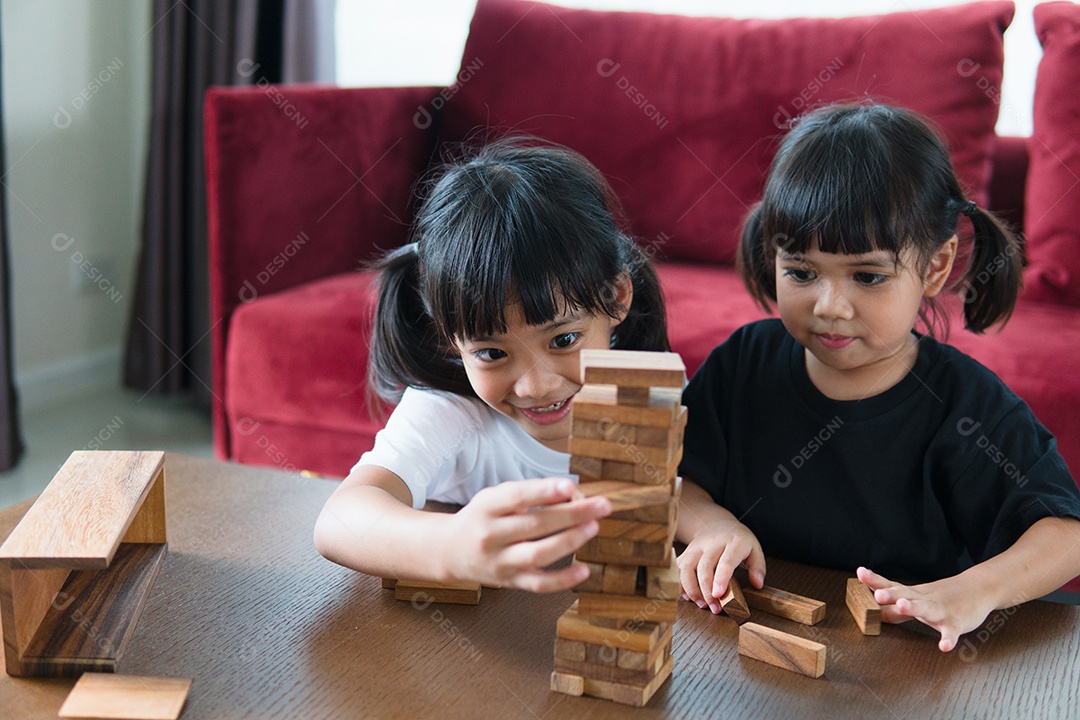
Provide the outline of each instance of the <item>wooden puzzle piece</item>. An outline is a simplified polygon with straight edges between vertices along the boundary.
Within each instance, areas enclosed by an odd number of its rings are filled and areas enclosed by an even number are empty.
[[[754,623],[748,622],[739,627],[739,654],[814,678],[820,677],[825,672],[826,654],[826,646],[818,643]]]
[[[580,357],[583,384],[610,384],[622,387],[668,387],[681,389],[685,383],[685,366],[678,353],[617,350],[600,350],[589,349],[581,351]]]
[[[768,586],[764,586],[761,590],[751,587],[743,588],[743,594],[749,607],[760,610],[807,625],[814,625],[826,617],[826,603]]]
[[[856,578],[848,578],[846,592],[846,605],[863,635],[880,635],[881,627],[881,607],[876,601],[870,588]]]
[[[109,673],[86,672],[82,674],[58,711],[61,718],[108,718],[120,720],[174,720],[180,716],[192,683],[192,679],[122,675]]]
[[[745,598],[739,582],[733,577],[729,581],[727,590],[724,596],[718,599],[725,613],[739,624],[746,622],[750,616],[750,612]]]

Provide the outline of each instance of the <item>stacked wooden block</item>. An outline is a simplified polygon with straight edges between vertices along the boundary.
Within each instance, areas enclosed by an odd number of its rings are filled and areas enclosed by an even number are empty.
[[[612,500],[613,514],[600,521],[599,535],[580,548],[574,559],[589,566],[589,578],[577,587],[578,600],[558,621],[551,689],[573,695],[588,695],[642,707],[671,674],[672,632],[680,586],[672,545],[676,525],[680,480],[675,474],[682,455],[682,438],[687,412],[680,402],[686,371],[680,357],[673,353],[589,350],[581,352],[583,386],[573,401],[570,471],[579,475],[581,493],[586,496],[604,495]]]

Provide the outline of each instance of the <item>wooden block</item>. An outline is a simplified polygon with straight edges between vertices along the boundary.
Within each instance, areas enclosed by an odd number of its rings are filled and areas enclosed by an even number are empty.
[[[576,675],[583,677],[585,681],[594,680],[630,685],[642,686],[648,683],[655,674],[655,671],[619,668],[613,660],[610,664],[597,664],[555,659],[555,671],[560,673]],[[612,649],[613,657],[617,657],[617,650]]]
[[[387,577],[382,577],[381,580],[381,585],[382,589],[395,589],[397,582],[397,578]]]
[[[825,672],[826,647],[822,644],[779,631],[754,623],[748,622],[739,627],[739,654],[815,678],[819,677]]]
[[[676,478],[674,493],[668,501],[659,504],[622,512],[613,512],[607,519],[630,520],[652,523],[674,524],[677,520],[678,502],[681,489],[681,478]]]
[[[578,493],[586,497],[605,496],[612,502],[613,512],[618,512],[640,508],[667,502],[671,496],[671,490],[664,486],[655,486],[615,481],[600,480],[579,485]]]
[[[593,538],[577,550],[575,557],[581,561],[596,563],[611,563],[624,565],[655,566],[665,567],[669,564],[673,551],[670,543],[622,541],[608,538]]]
[[[630,387],[621,385],[617,387],[616,396],[619,405],[638,407],[647,407],[650,402],[650,389],[647,387]]]
[[[180,716],[192,683],[191,678],[176,678],[137,676],[87,672],[80,677],[59,710],[59,716],[66,718],[97,718],[159,720],[174,720]]]
[[[723,597],[718,600],[726,614],[740,624],[748,620],[750,616],[749,609],[739,582],[733,577],[729,580],[727,591]]]
[[[592,665],[600,666],[615,667],[617,663],[619,649],[609,645],[584,644],[585,650],[585,657],[582,662]],[[588,677],[588,673],[580,673],[584,676]]]
[[[481,586],[477,583],[443,583],[406,579],[398,579],[395,588],[395,599],[423,604],[434,602],[439,603],[475,605],[479,603],[481,594]]]
[[[600,478],[605,479],[617,480],[627,482],[634,482],[636,466],[633,462],[626,462],[615,460],[606,459],[602,461]]]
[[[74,452],[0,547],[0,623],[3,627],[6,671],[13,676],[76,676],[87,670],[114,671],[123,655],[166,552],[164,452],[79,451]],[[70,621],[77,611],[80,622]]]
[[[881,625],[881,608],[874,598],[873,593],[868,587],[856,578],[848,578],[846,592],[846,605],[863,635],[880,635]]]
[[[583,616],[595,615],[633,620],[642,620],[654,623],[675,622],[678,602],[654,599],[643,596],[628,596],[591,593],[578,593],[578,613]]]
[[[603,592],[604,574],[605,565],[598,563],[578,562],[589,568],[589,577],[584,581],[573,588],[576,591]]]
[[[651,598],[667,600],[678,600],[681,594],[681,583],[676,559],[673,552],[669,565],[665,567],[646,567],[646,596]]]
[[[582,642],[556,637],[554,648],[554,654],[556,659],[561,659],[584,662],[586,658],[586,649],[588,645]]]
[[[663,657],[665,652],[670,655],[672,643],[672,625],[664,623],[661,627],[661,637],[655,648],[648,653],[630,650],[623,648],[618,650],[617,666],[624,669],[641,670],[653,669],[657,671],[662,664]]]
[[[760,610],[807,625],[814,625],[826,617],[826,603],[820,601],[767,586],[759,590],[751,587],[742,588],[747,603],[751,608]]]
[[[578,611],[578,603],[576,602],[558,618],[556,629],[556,637],[591,644],[610,645],[617,648],[623,648],[639,652],[651,652],[660,640],[660,624],[653,622],[636,623],[631,626],[619,629],[599,627],[591,624]]]
[[[637,427],[651,427],[670,428],[678,416],[681,400],[681,389],[653,388],[650,395],[648,407],[637,407],[617,404],[617,389],[609,385],[583,385],[573,399],[572,414],[575,419],[611,422],[615,422]]]
[[[642,687],[631,685],[626,685],[598,680],[584,679],[583,694],[637,707],[644,707],[656,692],[671,675],[673,664],[672,658],[668,656],[665,660],[660,670],[648,684]]]
[[[619,386],[642,387],[669,387],[681,389],[685,383],[685,366],[680,356],[676,353],[617,350],[599,350],[587,349],[580,353],[582,383],[591,384],[613,384]]]
[[[638,521],[603,518],[599,522],[599,531],[597,537],[611,538],[629,541],[662,542],[666,540],[669,534],[669,525],[659,523],[646,523]]]
[[[569,466],[569,472],[583,477],[598,478],[603,478],[603,461],[602,459],[576,455],[571,455]]]
[[[641,466],[647,464],[666,469],[672,464],[680,448],[667,446],[659,448],[628,444],[605,440],[581,438],[572,436],[569,440],[569,451],[572,455],[611,460]],[[655,469],[651,474],[655,475]]]
[[[634,565],[604,564],[602,587],[600,592],[609,594],[632,595],[636,594],[639,571],[639,566]]]
[[[629,444],[634,443],[638,431],[635,426],[623,424],[606,418],[598,420],[591,420],[575,418],[573,423],[572,436],[585,439],[597,439]]]
[[[584,679],[579,676],[554,671],[551,676],[550,687],[552,691],[579,697],[583,695],[584,689]]]
[[[613,629],[619,629],[624,627],[630,623],[631,621],[624,619],[599,616],[594,615],[587,618],[588,622],[598,627]]]
[[[107,568],[143,503],[161,477],[164,460],[164,452],[76,451],[69,458],[0,548],[0,560],[16,560],[25,568],[58,567],[70,569],[102,569]],[[159,523],[164,529],[164,507],[148,514],[155,517],[160,513],[160,521],[147,517],[149,526]],[[156,498],[163,502],[163,486]]]

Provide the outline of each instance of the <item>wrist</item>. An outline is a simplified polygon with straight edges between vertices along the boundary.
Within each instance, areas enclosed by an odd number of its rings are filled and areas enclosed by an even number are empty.
[[[450,527],[456,515],[438,512],[423,512],[424,518],[419,535],[420,539],[420,550],[427,559],[427,575],[436,582],[449,583],[460,581],[455,563],[454,544],[451,540],[453,533]]]

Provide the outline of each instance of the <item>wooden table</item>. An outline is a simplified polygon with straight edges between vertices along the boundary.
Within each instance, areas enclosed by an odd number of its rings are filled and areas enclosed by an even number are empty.
[[[345,570],[322,559],[311,544],[313,523],[335,482],[169,454],[166,459],[169,552],[119,671],[128,674],[194,677],[183,718],[490,717],[494,718],[635,717],[951,717],[1077,717],[1080,713],[1080,608],[1037,601],[993,616],[951,655],[938,652],[934,635],[886,625],[879,637],[862,637],[844,605],[845,574],[773,560],[769,566],[769,584],[828,602],[827,619],[811,628],[755,611],[754,620],[828,645],[828,667],[822,679],[810,679],[738,656],[736,624],[681,602],[674,637],[674,675],[645,708],[639,710],[597,699],[569,697],[548,691],[556,618],[574,600],[571,592],[540,596],[518,591],[485,589],[479,606],[421,605],[395,601],[376,578]],[[0,718],[54,717],[74,681],[0,677]],[[29,505],[25,503],[0,512],[0,538],[5,537]]]

